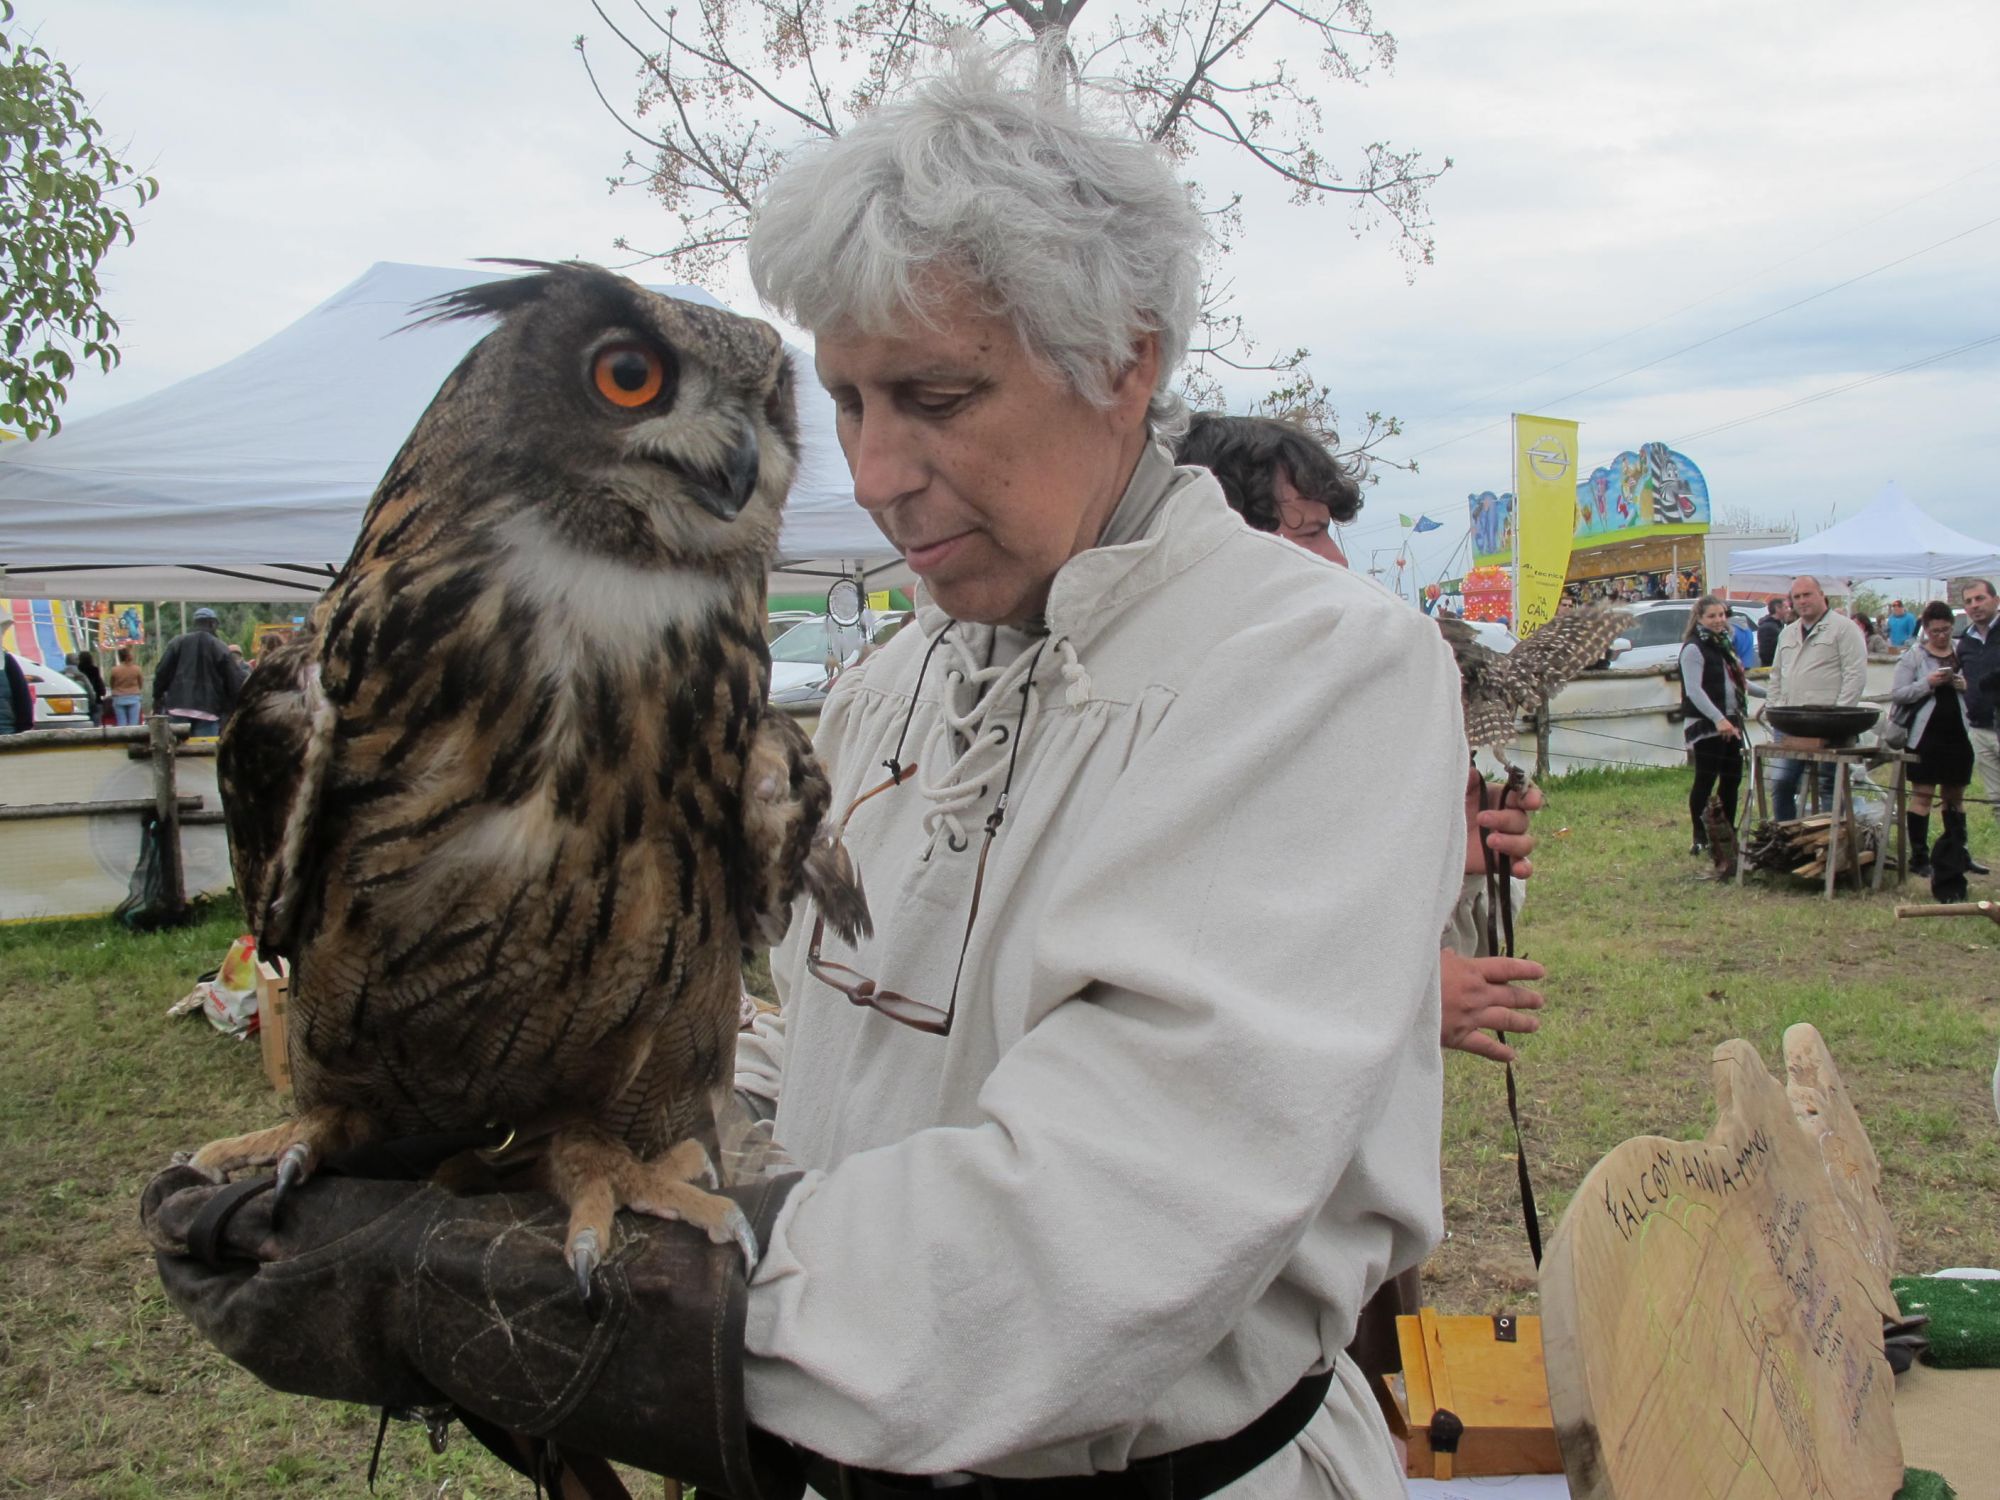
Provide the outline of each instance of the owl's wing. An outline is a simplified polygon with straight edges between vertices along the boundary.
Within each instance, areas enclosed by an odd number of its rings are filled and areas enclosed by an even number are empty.
[[[329,760],[332,715],[319,688],[318,640],[308,637],[289,642],[260,661],[245,684],[218,748],[217,774],[236,885],[261,953],[287,954],[298,911],[298,893],[310,878],[315,853],[310,834]]]
[[[1605,656],[1610,645],[1631,618],[1627,612],[1593,607],[1573,609],[1559,614],[1526,637],[1506,659],[1510,666],[1523,674],[1545,698]]]
[[[837,933],[850,943],[872,932],[872,922],[858,871],[837,835],[830,814],[831,788],[806,733],[788,714],[774,710],[762,715],[750,752],[744,792],[745,842],[749,865],[744,914],[745,939],[774,943],[784,935],[792,905],[802,891],[810,897]]]

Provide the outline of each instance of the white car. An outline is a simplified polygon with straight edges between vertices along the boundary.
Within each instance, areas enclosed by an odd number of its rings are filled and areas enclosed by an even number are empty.
[[[827,615],[812,616],[791,627],[770,644],[771,668],[770,702],[784,707],[822,703],[830,689],[834,673],[830,671],[830,632],[838,638],[837,671],[858,662],[864,640],[880,646],[903,622],[904,612],[899,611],[880,617],[865,613],[861,624],[843,629],[832,625]]]
[[[89,690],[70,678],[39,663],[17,656],[15,660],[25,674],[34,694],[34,726],[40,728],[88,727],[90,700]]]
[[[1630,649],[1615,656],[1614,665],[1620,669],[1670,667],[1678,661],[1694,600],[1653,600],[1637,604],[1614,606],[1628,613],[1631,617],[1620,638],[1630,642]],[[1740,621],[1754,629],[1754,622],[1740,610],[1731,608],[1731,623]]]

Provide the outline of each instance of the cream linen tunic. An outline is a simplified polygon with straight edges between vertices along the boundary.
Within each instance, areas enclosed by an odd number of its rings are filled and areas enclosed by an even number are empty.
[[[850,1003],[805,973],[808,909],[772,958],[783,1009],[742,1039],[738,1087],[777,1101],[776,1138],[809,1173],[775,1225],[749,1294],[748,1395],[753,1422],[836,1460],[900,1473],[1034,1476],[1102,1470],[1240,1430],[1311,1370],[1337,1367],[1328,1403],[1295,1442],[1223,1494],[1371,1499],[1404,1491],[1379,1410],[1342,1350],[1372,1289],[1422,1258],[1441,1236],[1438,937],[1461,887],[1465,758],[1456,669],[1434,625],[1375,584],[1238,521],[1205,470],[1175,470],[1149,450],[1118,513],[1146,513],[1142,538],[1081,553],[1054,578],[1012,794],[991,852],[949,1038],[919,1033]],[[846,832],[875,912],[875,936],[850,954],[829,936],[826,956],[940,1008],[953,989],[985,819],[999,794],[1038,637],[956,624],[932,656],[901,758],[917,775],[859,807]],[[819,730],[839,809],[886,778],[926,653],[949,622],[931,606],[833,694]]]

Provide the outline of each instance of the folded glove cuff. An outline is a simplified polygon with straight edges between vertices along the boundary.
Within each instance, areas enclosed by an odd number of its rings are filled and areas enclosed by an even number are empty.
[[[495,1409],[490,1389],[445,1392],[478,1414],[557,1445],[664,1474],[733,1500],[798,1500],[804,1489],[804,1457],[789,1444],[750,1425],[745,1399],[744,1351],[747,1281],[735,1245],[709,1245],[690,1236],[648,1236],[641,1253],[629,1259],[616,1256],[598,1271],[602,1304],[589,1356],[543,1413]],[[800,1174],[793,1173],[731,1190],[762,1245]]]

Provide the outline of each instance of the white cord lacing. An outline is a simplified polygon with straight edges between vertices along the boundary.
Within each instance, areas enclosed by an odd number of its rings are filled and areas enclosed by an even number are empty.
[[[930,804],[922,823],[931,840],[926,859],[942,832],[954,853],[970,846],[966,815],[975,814],[994,791],[992,784],[1003,769],[1011,736],[1032,734],[1041,714],[1041,693],[1030,677],[1040,652],[1025,649],[1003,665],[985,665],[976,657],[973,644],[954,629],[944,644],[949,654],[940,701],[940,715],[928,731],[918,762],[916,789]],[[1067,636],[1053,640],[1071,707],[1086,702],[1092,685]],[[1007,723],[1008,709],[1025,684],[1023,716],[1019,724]]]

